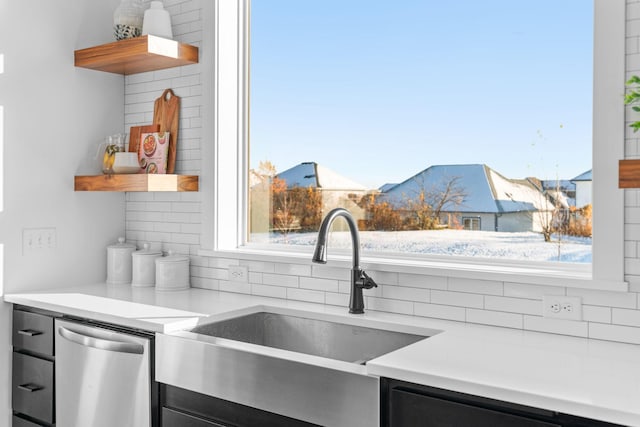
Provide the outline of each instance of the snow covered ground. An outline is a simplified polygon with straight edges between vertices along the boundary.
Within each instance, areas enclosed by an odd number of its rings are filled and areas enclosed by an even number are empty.
[[[467,256],[516,260],[543,261],[555,261],[579,263],[592,263],[591,238],[580,238],[565,236],[553,236],[552,242],[546,243],[541,234],[530,232],[513,233],[457,230],[429,230],[427,231],[402,231],[398,232],[360,231],[361,246],[366,250],[401,253]],[[318,233],[291,233],[285,236],[281,234],[271,234],[269,243],[285,243],[297,245],[314,245]],[[331,232],[329,247],[350,247],[349,232]]]

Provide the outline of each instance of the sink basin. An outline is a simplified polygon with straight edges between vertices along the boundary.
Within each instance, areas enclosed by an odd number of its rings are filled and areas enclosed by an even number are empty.
[[[379,378],[367,373],[366,361],[412,344],[440,332],[374,320],[363,317],[309,312],[275,307],[255,306],[221,317],[204,319],[192,329],[156,335],[156,381],[318,425],[364,427],[379,425],[380,411],[379,397],[380,387]]]
[[[426,336],[417,335],[394,331],[378,329],[284,314],[262,311],[222,321],[198,326],[190,331],[194,333],[223,338],[337,360],[360,364],[377,357],[426,338]]]

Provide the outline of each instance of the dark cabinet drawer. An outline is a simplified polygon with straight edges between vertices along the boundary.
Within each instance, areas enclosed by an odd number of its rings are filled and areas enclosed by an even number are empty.
[[[54,423],[54,391],[53,387],[54,381],[54,362],[23,354],[14,352],[13,357],[12,397],[13,409],[18,412],[22,413],[43,421],[50,423]]]
[[[13,310],[13,338],[12,342],[14,347],[46,355],[53,356],[53,318],[45,315],[25,311]]]
[[[390,426],[397,427],[411,427],[415,426],[432,427],[453,427],[457,426],[492,427],[560,427],[556,424],[466,404],[424,395],[398,389],[393,389],[390,393]]]
[[[220,424],[197,417],[162,407],[162,422],[161,427],[224,427],[224,425]]]
[[[12,427],[41,427],[41,425],[32,422],[23,418],[22,418],[15,415],[12,418]]]

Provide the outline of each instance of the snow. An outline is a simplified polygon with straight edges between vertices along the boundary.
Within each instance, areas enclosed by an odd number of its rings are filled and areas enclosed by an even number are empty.
[[[360,231],[361,246],[364,250],[395,253],[466,256],[510,260],[545,261],[555,261],[577,263],[592,263],[591,239],[565,236],[553,236],[552,242],[544,242],[542,234],[531,232],[498,232],[455,230],[426,230],[424,231],[402,231],[396,232],[374,231]],[[283,243],[310,246],[315,244],[318,233],[293,233],[286,235],[274,233],[269,236],[269,243]],[[350,248],[350,234],[346,232],[331,232],[329,243],[329,248]],[[252,236],[252,241],[260,240],[260,236]]]

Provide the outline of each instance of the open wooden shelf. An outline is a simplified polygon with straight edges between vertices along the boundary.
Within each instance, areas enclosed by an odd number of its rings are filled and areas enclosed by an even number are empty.
[[[147,192],[151,191],[174,192],[198,191],[199,187],[199,180],[198,176],[188,175],[162,174],[114,174],[110,175],[75,176],[74,191],[101,191],[124,192]]]
[[[640,159],[635,160],[619,160],[619,188],[640,188]]]
[[[191,64],[198,63],[198,48],[194,46],[172,40],[151,35],[122,40],[75,51],[75,66],[108,72],[126,75],[169,68]]]

